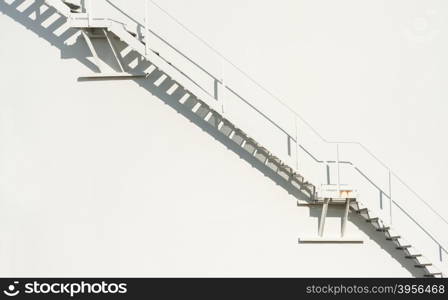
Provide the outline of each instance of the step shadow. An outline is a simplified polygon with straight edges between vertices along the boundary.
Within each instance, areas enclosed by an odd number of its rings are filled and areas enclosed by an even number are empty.
[[[407,259],[403,251],[395,248],[396,246],[393,241],[388,241],[384,233],[377,230],[361,216],[351,210],[349,213],[348,220],[357,227],[357,229],[364,233],[382,249],[386,252],[414,277],[424,277],[425,273],[423,269],[419,269],[415,267],[416,262],[411,259]],[[309,212],[310,217],[317,218],[320,225],[322,206],[311,206]],[[337,208],[329,208],[327,215],[328,218],[340,218],[343,213],[343,208],[335,209]],[[367,258],[362,256],[364,253],[360,251],[359,256],[359,261],[361,262]]]

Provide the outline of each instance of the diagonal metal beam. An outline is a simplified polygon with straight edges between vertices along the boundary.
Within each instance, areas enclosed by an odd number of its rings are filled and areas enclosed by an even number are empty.
[[[322,209],[320,221],[319,226],[319,231],[318,233],[321,238],[323,235],[325,224],[328,208],[328,207],[330,200],[331,199],[324,199],[324,201]]]
[[[344,237],[346,232],[347,223],[348,219],[348,216],[350,208],[351,199],[347,199],[346,202],[344,213],[342,220],[341,231],[341,237]]]
[[[117,50],[115,46],[112,42],[112,40],[110,36],[109,35],[108,30],[104,29],[103,30],[103,31],[106,37],[108,43],[115,57],[121,71],[121,72],[125,72],[125,70],[118,51]]]
[[[85,29],[81,30],[83,36],[92,54],[95,61],[95,63],[100,73],[103,73],[103,70],[101,66],[101,62],[96,51],[92,42]]]

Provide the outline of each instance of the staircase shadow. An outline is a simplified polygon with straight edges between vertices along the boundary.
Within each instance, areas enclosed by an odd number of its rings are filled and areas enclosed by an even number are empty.
[[[238,155],[242,159],[258,170],[292,195],[302,200],[309,200],[309,196],[302,192],[296,188],[270,168],[262,163],[214,127],[202,119],[192,111],[179,102],[179,99],[172,95],[167,94],[163,87],[172,86],[175,82],[171,80],[168,75],[156,69],[148,79],[132,79],[137,84],[158,98],[165,104],[169,106],[186,119],[193,123],[216,140]],[[59,15],[58,23],[62,27],[66,22],[66,18],[60,15],[52,8],[48,8],[50,11],[42,15],[38,14],[37,18],[33,20],[28,16],[38,11],[43,5],[45,8],[44,0],[38,0],[22,13],[17,9],[25,0],[16,0],[8,5],[4,0],[0,0],[0,12],[8,16],[57,48],[61,51],[61,58],[66,59],[76,59],[84,65],[88,67],[92,72],[97,72],[98,68],[87,58],[91,55],[87,47],[87,45],[80,34],[80,30],[69,28],[59,35],[53,33],[57,28],[46,29],[41,23],[54,14]],[[141,58],[140,54],[132,50],[123,57],[121,57],[122,62],[127,68],[129,72],[136,73],[142,73],[147,71],[153,64]],[[126,44],[117,39],[114,39],[116,47],[119,53],[127,48]],[[154,83],[162,74],[168,77],[161,86],[156,86]],[[116,65],[112,62],[103,60],[112,69],[116,69]],[[76,39],[76,42],[71,45],[66,44],[68,39]],[[156,72],[157,76],[153,76]]]
[[[14,0],[9,4],[4,0],[0,0],[0,12],[9,17],[52,45],[60,50],[62,59],[76,59],[94,73],[99,69],[88,59],[90,52],[78,29],[67,28],[59,34],[55,34],[56,29],[63,27],[67,20],[64,16],[60,15],[51,7],[41,13],[41,7],[47,7],[42,0],[37,0],[28,8],[23,11],[17,9],[26,0]],[[176,83],[166,74],[156,68],[147,79],[132,79],[137,84],[155,96],[161,101],[173,109],[181,116],[194,124],[230,150],[236,153],[239,157],[296,198],[305,201],[310,201],[309,196],[298,189],[272,169],[261,162],[217,129],[180,102],[177,93],[170,95],[166,92],[169,87]],[[398,250],[384,242],[385,236],[367,224],[360,218],[351,214],[349,218],[353,223],[386,251],[414,276],[421,276],[405,257],[399,255]],[[153,65],[145,60],[135,51],[129,51],[122,59],[123,64],[127,67],[130,72],[145,72]],[[57,21],[48,27],[44,27],[41,23],[53,15],[59,15]],[[127,44],[115,39],[119,54],[127,48]],[[160,87],[154,83],[160,76],[165,75],[169,77]],[[114,63],[103,61],[113,69],[117,69]],[[74,44],[67,44],[68,40],[75,40]],[[317,214],[310,209],[310,214],[315,217]],[[29,18],[31,14],[35,14],[35,18]]]
[[[403,251],[396,249],[396,246],[393,241],[388,241],[384,233],[382,232],[376,231],[376,229],[361,216],[357,214],[352,211],[350,211],[348,218],[349,221],[357,227],[360,231],[364,233],[383,250],[387,252],[391,257],[401,264],[401,266],[409,272],[414,277],[424,277],[424,271],[417,268],[415,266],[416,263],[411,259],[406,258]],[[343,213],[343,209],[329,209],[327,214],[327,218],[334,218],[341,217]],[[310,206],[310,217],[318,218],[320,224],[321,211],[321,207]],[[363,255],[360,251],[360,256]]]
[[[67,27],[62,31],[57,34],[54,32],[65,26],[67,22],[67,18],[59,14],[54,8],[48,7],[44,4],[44,0],[37,0],[22,11],[17,10],[26,0],[14,0],[9,4],[4,0],[0,0],[0,12],[8,16],[35,34],[40,38],[48,42],[53,46],[57,48],[61,51],[61,58],[66,59],[72,58],[76,59],[92,71],[96,71],[97,69],[95,65],[87,59],[89,53],[84,42],[75,38],[81,34],[79,30]],[[47,27],[42,25],[43,22],[55,16],[59,17]],[[76,43],[69,45],[68,41],[76,39]]]

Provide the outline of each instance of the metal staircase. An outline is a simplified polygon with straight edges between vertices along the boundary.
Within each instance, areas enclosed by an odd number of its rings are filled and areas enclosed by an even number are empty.
[[[249,155],[274,172],[286,183],[307,196],[308,204],[321,206],[326,210],[329,205],[345,205],[347,215],[349,210],[363,218],[368,222],[379,232],[384,233],[384,238],[394,244],[397,250],[402,252],[404,257],[414,262],[415,267],[423,272],[422,276],[431,277],[443,277],[442,273],[413,246],[411,242],[406,241],[378,216],[371,210],[363,205],[355,195],[342,195],[339,190],[333,195],[324,195],[315,184],[308,182],[303,175],[299,174],[297,166],[292,166],[291,161],[287,161],[269,150],[268,147],[258,142],[258,136],[254,136],[251,131],[243,128],[226,115],[221,99],[205,90],[174,64],[164,57],[163,53],[151,49],[146,36],[142,36],[128,28],[125,24],[115,20],[106,18],[94,18],[79,6],[65,3],[60,0],[34,0],[34,5],[52,7],[61,15],[66,18],[70,27],[81,31],[94,57],[98,59],[95,49],[91,43],[91,36],[96,35],[106,39],[114,52],[121,70],[121,73],[111,74],[100,72],[90,76],[91,78],[128,77],[144,77],[164,92],[169,94],[182,105],[187,108],[209,126],[234,143]],[[126,70],[118,58],[112,42],[116,37],[155,67],[141,75]],[[290,143],[295,143],[300,147],[297,136],[287,133],[288,153],[291,154]],[[0,0],[11,7],[17,8],[25,0]],[[221,81],[215,78],[215,85],[232,90]],[[441,249],[446,250],[439,244]]]

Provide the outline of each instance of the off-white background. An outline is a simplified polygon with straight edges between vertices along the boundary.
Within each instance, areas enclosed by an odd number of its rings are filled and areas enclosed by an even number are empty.
[[[315,234],[317,220],[305,209],[296,207],[294,198],[187,120],[132,82],[77,83],[75,78],[88,70],[76,60],[62,59],[60,51],[6,14],[2,14],[0,40],[1,81],[0,120],[0,217],[0,273],[5,276],[105,276],[253,275],[257,276],[411,276],[410,272],[383,249],[389,245],[376,239],[365,224],[351,225],[350,233],[365,238],[365,245],[297,245],[298,236]],[[370,147],[444,215],[447,207],[443,194],[446,145],[443,129],[447,127],[445,96],[446,61],[447,5],[440,1],[177,1],[165,0],[161,5],[282,98],[328,138],[359,140]],[[338,218],[327,223],[337,233]]]

